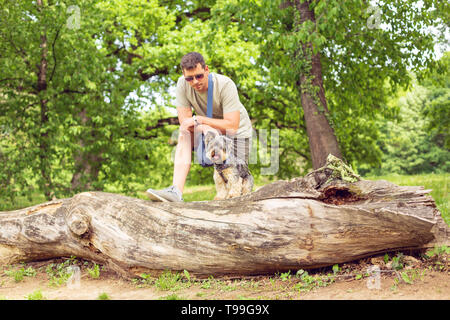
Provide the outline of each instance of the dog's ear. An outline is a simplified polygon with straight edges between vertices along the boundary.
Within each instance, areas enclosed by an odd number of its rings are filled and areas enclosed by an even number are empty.
[[[208,145],[210,141],[211,141],[216,137],[216,133],[215,133],[212,131],[208,131],[205,136],[205,145]]]
[[[226,148],[226,151],[229,156],[233,155],[234,149],[234,143],[233,139],[227,138],[229,137],[224,136],[224,140]]]

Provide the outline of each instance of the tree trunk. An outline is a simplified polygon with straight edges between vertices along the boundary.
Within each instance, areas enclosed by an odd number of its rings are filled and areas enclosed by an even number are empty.
[[[41,129],[39,143],[39,163],[42,181],[43,181],[42,186],[45,196],[49,200],[52,198],[53,194],[52,180],[50,170],[51,167],[48,155],[50,145],[48,127],[49,122],[48,113],[48,99],[40,97],[40,123]],[[47,59],[48,55],[48,43],[45,30],[41,35],[40,38],[41,58],[37,73],[37,90],[39,95],[42,95],[42,92],[47,90],[47,81],[48,63]],[[37,8],[40,13],[43,8],[42,0],[37,0]]]
[[[315,171],[302,178],[272,183],[246,196],[227,200],[178,203],[158,203],[104,192],[86,192],[67,199],[56,200],[20,210],[0,213],[0,264],[46,259],[72,255],[104,264],[126,277],[145,272],[169,270],[187,270],[193,274],[212,275],[244,275],[263,274],[333,265],[380,253],[405,249],[417,249],[450,243],[450,233],[433,200],[422,187],[400,187],[386,181],[368,181],[344,182],[337,171],[325,167]]]
[[[90,143],[89,139],[85,138],[81,138],[79,142],[80,147],[80,151],[74,156],[75,168],[71,181],[71,190],[76,192],[83,191],[88,191],[93,189],[93,184],[98,180],[98,176],[101,168],[103,159],[100,152],[96,153],[84,150],[85,146],[89,145]],[[84,107],[79,113],[80,121],[83,126],[85,126],[89,123],[90,119],[87,115],[87,111]],[[95,132],[93,127],[91,131],[92,140],[95,140]]]
[[[317,169],[325,165],[328,154],[332,154],[342,160],[342,156],[337,139],[328,119],[329,113],[327,106],[323,84],[322,69],[320,59],[320,52],[314,54],[312,43],[303,43],[298,51],[299,55],[298,59],[306,59],[307,63],[310,67],[310,71],[307,71],[300,75],[298,86],[300,91],[302,107],[304,111],[304,115],[311,154],[313,168]],[[305,1],[301,3],[297,0],[294,5],[300,14],[300,20],[296,22],[298,26],[307,21],[315,22],[314,12],[310,8],[310,1]],[[316,94],[313,88],[319,88]]]

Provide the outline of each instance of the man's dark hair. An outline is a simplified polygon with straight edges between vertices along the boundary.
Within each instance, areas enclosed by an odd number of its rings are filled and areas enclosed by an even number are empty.
[[[199,62],[204,69],[206,65],[203,57],[200,53],[196,52],[190,52],[182,57],[181,62],[181,66],[182,70],[188,70],[196,68],[197,65]]]

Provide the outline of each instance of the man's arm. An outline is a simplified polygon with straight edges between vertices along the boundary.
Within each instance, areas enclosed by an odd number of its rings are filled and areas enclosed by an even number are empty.
[[[224,113],[223,119],[216,119],[203,116],[197,116],[197,120],[200,124],[204,124],[214,128],[218,130],[223,134],[227,134],[232,135],[236,134],[239,127],[240,121],[240,111],[236,110],[228,113]]]
[[[178,121],[179,119],[180,126],[180,130],[183,131],[189,130],[189,131],[193,132],[194,125],[194,121],[192,117],[192,112],[191,108],[181,107],[177,107]]]
[[[240,124],[240,112],[239,108],[241,104],[239,98],[237,88],[233,81],[230,79],[225,77],[226,81],[223,87],[220,91],[220,95],[219,98],[222,103],[223,111],[223,119],[213,119],[206,117],[197,117],[199,123],[207,125],[214,128],[219,131],[223,134],[227,134],[232,135],[236,134]]]

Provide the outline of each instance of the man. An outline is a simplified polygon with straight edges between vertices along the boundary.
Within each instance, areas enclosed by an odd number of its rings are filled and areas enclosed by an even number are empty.
[[[183,201],[182,195],[186,179],[190,169],[192,157],[192,151],[197,145],[197,135],[212,130],[234,139],[235,149],[235,156],[248,162],[252,129],[248,113],[240,101],[235,83],[229,78],[223,75],[212,73],[214,85],[213,96],[213,118],[207,117],[207,98],[209,69],[200,53],[192,52],[182,57],[181,64],[183,75],[178,79],[176,91],[176,104],[180,129],[174,162],[173,185],[163,190],[147,189],[147,195],[154,201],[167,201],[172,202]],[[194,111],[196,115],[192,116]]]

